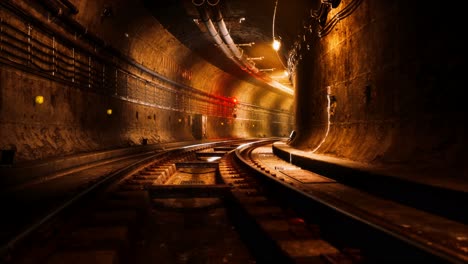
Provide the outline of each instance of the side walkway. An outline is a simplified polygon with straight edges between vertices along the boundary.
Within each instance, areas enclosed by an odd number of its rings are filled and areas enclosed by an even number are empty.
[[[360,188],[356,188],[328,178],[285,161],[272,154],[272,145],[266,145],[255,149],[251,153],[252,159],[258,162],[253,164],[260,169],[263,173],[279,183],[300,191],[305,195],[320,203],[332,208],[337,212],[351,217],[364,224],[405,242],[433,255],[441,257],[442,263],[468,263],[468,226],[464,223],[446,218],[442,215],[431,214],[417,207],[407,206],[394,200],[380,197]],[[397,248],[389,244],[379,244],[372,236],[376,234],[366,232],[358,233],[359,237],[355,237],[356,240],[363,240],[372,244],[366,245],[367,251],[376,258],[372,263],[441,263],[436,260],[419,258],[416,250],[409,252],[403,252],[400,257]],[[399,196],[404,194],[398,189],[394,189],[394,185],[391,190]],[[346,176],[359,177],[359,173]],[[427,200],[426,204],[439,197],[435,196],[432,200]],[[341,229],[337,226],[334,231]],[[462,204],[466,200],[458,202]]]
[[[284,141],[274,142],[272,148],[275,155],[292,164],[330,178],[346,185],[360,189],[374,195],[389,199],[436,214],[445,216],[463,223],[468,223],[468,204],[463,201],[468,201],[468,182],[448,177],[439,172],[425,173],[414,168],[400,169],[378,167],[342,159],[307,152],[296,149],[290,146]]]

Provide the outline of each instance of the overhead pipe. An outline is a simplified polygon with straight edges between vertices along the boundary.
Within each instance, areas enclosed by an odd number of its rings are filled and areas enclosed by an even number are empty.
[[[42,20],[28,13],[28,5],[22,2],[14,3],[11,1],[0,1],[0,7],[4,8],[12,13],[43,31],[47,34],[60,36],[62,42],[66,45],[74,46],[86,54],[94,56],[100,61],[105,64],[109,64],[113,67],[119,67],[121,61],[135,67],[151,76],[175,86],[196,94],[204,96],[210,96],[214,98],[231,102],[231,99],[206,93],[194,88],[174,81],[165,76],[164,76],[126,56],[117,49],[111,46],[108,46],[105,42],[95,35],[89,34],[91,33],[86,34],[86,38],[89,38],[90,42],[95,44],[95,48],[99,48],[102,52],[96,52],[96,49],[90,49],[88,45],[83,45],[83,43],[75,38],[71,38],[61,32],[51,25],[51,23],[46,23]],[[108,56],[112,56],[117,57],[118,61],[108,58]]]
[[[202,7],[204,2],[197,2],[193,0],[193,3],[197,8],[201,17],[202,21],[205,25],[207,29],[217,45],[220,47],[224,54],[242,69],[252,75],[255,75],[259,71],[251,63],[246,61],[242,59],[242,54],[234,43],[232,39],[229,34],[221,15],[219,9],[217,9],[216,13],[219,19],[217,19],[218,28],[222,31],[221,37],[214,25],[210,17],[206,8]],[[217,6],[219,1],[213,3],[209,2],[208,4],[212,6]],[[221,23],[221,26],[218,24]]]
[[[222,35],[220,36],[211,19],[206,8],[203,7],[205,2],[204,0],[192,0],[192,2],[197,8],[202,21],[212,38],[225,55],[242,69],[255,78],[261,80],[267,84],[283,91],[289,94],[293,94],[293,91],[289,88],[271,79],[271,77],[258,70],[253,64],[253,63],[243,58],[241,53],[232,39],[221,15],[221,13],[217,4],[220,1],[213,3],[211,2],[208,4],[216,8],[217,23]]]
[[[200,6],[197,6],[202,21],[206,27],[209,33],[217,45],[227,57],[237,64],[241,69],[246,70],[244,66],[235,59],[234,60],[234,56],[230,50],[223,41],[220,36],[208,14],[206,9]]]
[[[216,23],[221,33],[221,35],[224,41],[228,46],[233,55],[237,58],[242,65],[247,68],[247,72],[254,77],[262,81],[271,86],[279,89],[287,93],[292,94],[293,92],[291,89],[283,85],[276,81],[272,80],[272,78],[268,75],[256,68],[253,62],[248,60],[244,58],[242,52],[240,52],[237,46],[232,39],[222,16],[221,11],[218,5],[214,5],[212,9],[215,15]]]
[[[215,20],[218,28],[224,41],[227,45],[231,51],[234,56],[253,73],[259,73],[258,69],[254,66],[252,62],[248,61],[245,60],[242,53],[232,39],[222,16],[219,6],[216,5],[213,9],[213,11],[215,15]]]
[[[242,54],[234,42],[230,35],[223,18],[221,12],[217,6],[213,8],[214,14],[214,19],[217,25],[222,37],[224,41],[228,46],[232,52],[238,59],[242,59]]]

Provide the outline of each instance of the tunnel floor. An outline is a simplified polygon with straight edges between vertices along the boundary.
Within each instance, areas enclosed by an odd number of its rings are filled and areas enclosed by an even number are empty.
[[[253,239],[255,245],[246,245],[246,240],[252,240],[252,235],[246,236],[245,228],[232,220],[232,204],[226,202],[222,194],[208,197],[195,195],[183,187],[197,188],[204,185],[208,188],[203,190],[204,194],[210,193],[210,186],[222,187],[222,180],[217,173],[220,169],[219,165],[207,161],[235,148],[231,146],[221,151],[215,147],[193,152],[187,152],[174,161],[169,168],[159,165],[138,173],[134,178],[126,180],[128,190],[142,192],[141,186],[133,185],[139,181],[151,181],[153,186],[149,190],[149,211],[141,224],[136,224],[138,234],[132,239],[131,248],[123,258],[131,263],[260,263],[258,259],[259,250],[254,248],[261,244],[257,237]],[[257,149],[249,154],[271,164],[269,171],[281,172],[285,175],[307,185],[308,190],[313,190],[316,196],[323,192],[337,201],[341,199],[352,201],[351,206],[363,208],[370,204],[364,211],[382,216],[387,225],[394,216],[405,229],[409,222],[398,218],[403,215],[415,216],[412,211],[398,210],[391,211],[389,206],[373,202],[368,196],[357,195],[347,191],[351,188],[331,186],[329,190],[323,183],[313,184],[315,180],[307,178],[305,171],[296,175],[293,170],[286,167],[295,165],[273,154],[274,147],[281,145],[283,152],[290,153],[295,150],[276,142],[272,145]],[[389,186],[389,191],[400,199],[411,199],[405,194],[413,191],[423,204],[437,210],[437,200],[448,215],[454,213],[446,209],[452,207],[459,213],[453,217],[461,218],[460,223],[466,223],[466,205],[460,204],[460,196],[451,197],[459,200],[450,202],[442,193],[431,193],[432,189],[420,189],[425,192],[418,192],[418,188],[406,190],[406,186]],[[363,181],[375,187],[388,187],[386,183],[378,182],[383,179],[378,177],[371,178],[367,175],[361,176],[353,170],[351,175],[345,170],[324,166],[334,174]],[[424,216],[410,218],[418,224],[425,219],[422,225],[430,227],[433,221]],[[307,165],[305,161],[314,162],[308,157],[294,156],[292,161]],[[96,238],[101,236],[97,233],[90,233],[87,227],[83,234]],[[164,175],[164,181],[154,180],[159,174]],[[338,181],[330,179],[327,181],[339,185]],[[242,190],[245,183],[238,183]],[[62,255],[55,255],[60,262]],[[98,174],[106,174],[101,170],[97,170]],[[65,240],[64,245],[68,245],[70,240]],[[282,194],[280,200],[287,199]],[[90,175],[85,173],[84,180]],[[385,215],[386,209],[391,214]],[[106,230],[113,226],[105,226]],[[443,224],[444,228],[451,225]],[[439,240],[445,240],[443,235]],[[447,228],[444,232],[450,233]],[[132,206],[132,209],[140,208]]]
[[[152,263],[156,260],[161,263],[255,263],[255,259],[253,258],[228,218],[226,208],[221,198],[201,198],[191,197],[189,198],[156,198],[152,199],[153,208],[145,235],[131,263],[145,264]],[[164,183],[170,185],[216,184],[216,168],[194,168],[186,167],[179,169]]]
[[[133,263],[143,264],[150,263],[244,263],[255,263],[254,259],[228,219],[225,208],[214,206],[220,203],[219,198],[179,198],[168,201],[156,203],[155,209],[151,214],[150,221],[143,240],[141,240],[139,248],[137,248]]]

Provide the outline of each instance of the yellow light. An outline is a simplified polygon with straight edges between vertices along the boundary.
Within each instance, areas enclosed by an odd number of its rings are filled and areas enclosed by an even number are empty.
[[[277,49],[278,51],[281,45],[281,43],[277,40],[275,39],[273,42],[272,47],[273,45],[273,49],[277,51]]]
[[[289,76],[289,73],[286,69],[284,72],[284,76],[287,77]]]
[[[108,114],[106,115],[112,115],[112,109],[107,109],[106,113]]]
[[[178,120],[179,123],[183,121],[182,120],[180,117]]]
[[[35,103],[38,104],[42,104],[44,101],[44,97],[39,95],[35,97]]]
[[[222,125],[220,126],[224,126],[224,122],[219,123]]]
[[[220,157],[210,157],[206,160],[209,162],[212,162],[217,160],[222,158]]]

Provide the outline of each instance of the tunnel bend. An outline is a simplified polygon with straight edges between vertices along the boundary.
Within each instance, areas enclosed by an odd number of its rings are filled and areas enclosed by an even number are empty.
[[[406,192],[420,197],[425,206],[421,209],[447,207],[459,212],[461,221],[466,221],[465,206],[457,204],[466,193],[466,167],[465,163],[466,121],[460,88],[464,86],[464,42],[453,32],[462,31],[463,12],[457,9],[450,14],[442,13],[436,3],[397,1],[386,3],[368,0],[339,1],[340,5],[313,14],[291,53],[295,91],[294,98],[245,76],[241,77],[223,69],[199,56],[177,38],[167,25],[161,24],[140,2],[120,1],[69,1],[78,8],[58,12],[54,6],[61,0],[0,2],[0,73],[1,149],[15,149],[18,161],[38,160],[86,151],[147,144],[212,139],[287,136],[294,126],[297,136],[288,146],[303,151],[310,157],[327,162],[390,174],[464,191],[449,203],[437,195],[427,200],[433,193],[421,195],[418,188],[412,189],[402,185],[383,186],[404,201]],[[378,186],[386,183],[380,175],[370,175]],[[361,175],[353,170],[343,176],[355,179]],[[368,203],[350,199],[351,203]],[[213,53],[222,54],[213,46]]]
[[[144,137],[151,143],[188,140],[199,138],[287,136],[294,127],[298,136],[290,145],[306,152],[358,162],[363,167],[377,167],[410,177],[420,177],[422,172],[436,179],[439,172],[463,183],[467,172],[463,161],[466,143],[465,116],[461,92],[465,53],[462,47],[465,43],[455,32],[462,32],[463,10],[443,13],[437,3],[399,1],[390,3],[360,0],[342,1],[317,23],[309,17],[304,20],[299,44],[293,74],[295,98],[247,78],[241,78],[218,67],[199,56],[172,34],[172,28],[162,25],[145,6],[143,1],[70,1],[79,12],[63,7],[61,14],[52,6],[46,9],[42,3],[60,3],[60,1],[2,1],[2,80],[2,124],[1,149],[16,149],[17,161],[32,160],[85,151],[140,144]],[[297,28],[281,26],[292,19],[284,13],[286,9],[279,8],[278,32],[286,33],[287,40],[296,33]],[[206,116],[206,133],[194,132],[194,126],[202,116]],[[38,106],[33,99],[40,94],[45,102]],[[86,80],[87,67],[98,73]],[[82,75],[71,76],[80,63]],[[186,32],[188,40],[202,33]],[[316,1],[308,4],[315,10],[321,5]],[[271,12],[269,8],[263,15],[270,21]],[[234,106],[230,101],[233,97],[240,102]],[[223,54],[213,46],[213,53]],[[112,115],[105,114],[110,108]],[[28,46],[28,35],[32,44]]]
[[[297,137],[290,145],[304,151],[358,163],[359,167],[366,169],[378,169],[384,173],[398,175],[411,179],[431,179],[441,185],[447,177],[461,185],[450,187],[466,189],[467,170],[462,157],[466,156],[466,130],[462,124],[467,120],[461,107],[460,88],[464,86],[461,71],[466,52],[456,33],[462,30],[462,11],[456,10],[452,13],[441,15],[439,3],[428,3],[420,1],[395,1],[389,2],[344,0],[336,9],[331,9],[328,15],[328,21],[347,7],[359,2],[358,6],[352,10],[352,14],[339,21],[329,33],[321,37],[317,34],[322,28],[316,24],[312,24],[313,33],[305,31],[304,36],[308,38],[307,43],[301,42],[303,48],[298,52],[302,57],[295,66],[295,109]],[[440,14],[440,19],[435,19],[434,14]]]
[[[15,1],[2,4],[1,10],[3,39],[2,68],[2,131],[1,148],[16,150],[15,161],[37,160],[62,155],[118,147],[140,145],[145,138],[148,144],[210,138],[284,136],[291,130],[291,116],[292,96],[237,78],[205,61],[184,46],[147,11],[140,1],[69,1],[80,11],[75,15],[66,12],[58,14],[54,8],[42,3],[60,3],[56,1]],[[201,130],[200,120],[206,120],[206,134],[195,130]],[[40,95],[45,101],[41,104],[33,103],[35,95]],[[33,40],[29,47],[36,51],[31,60],[27,42]],[[18,43],[23,49],[9,45],[9,41]],[[233,104],[232,97],[240,101],[237,105]],[[15,58],[14,53],[19,53],[23,57]]]

